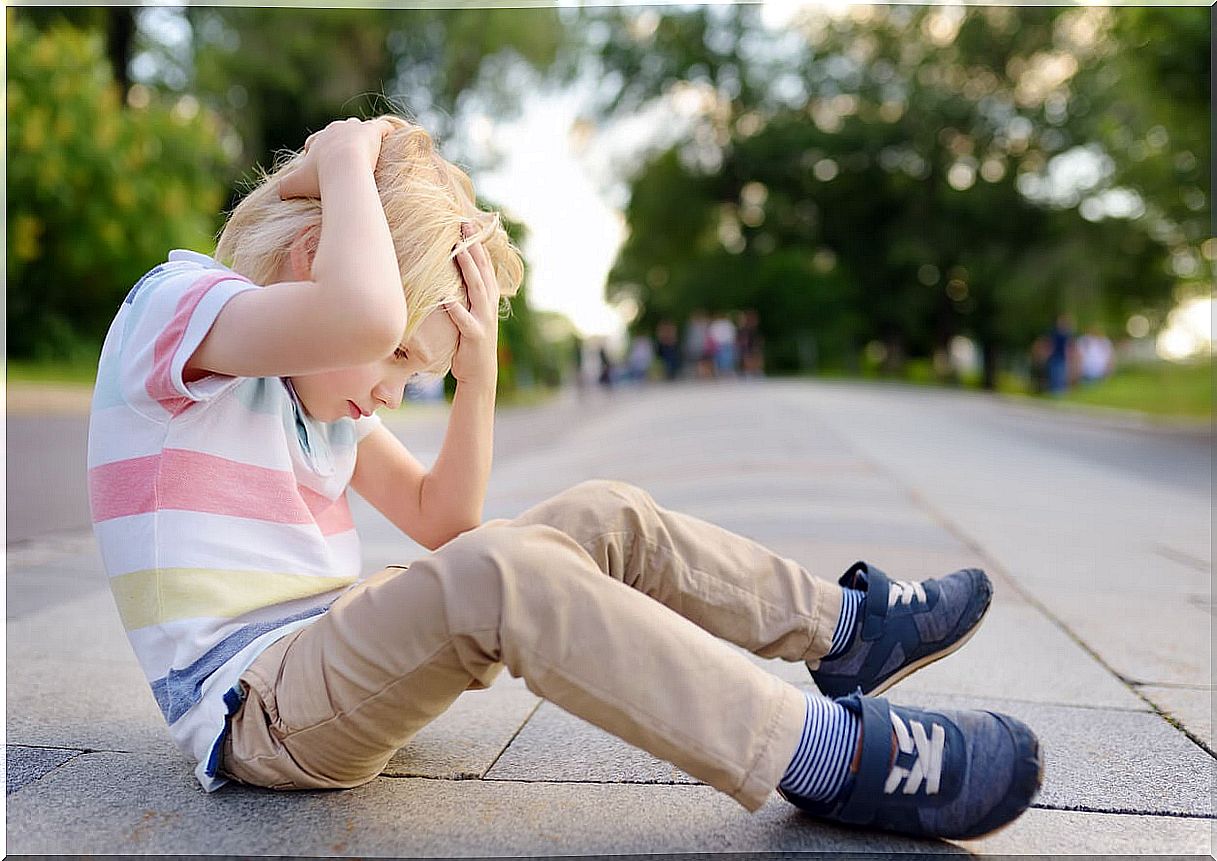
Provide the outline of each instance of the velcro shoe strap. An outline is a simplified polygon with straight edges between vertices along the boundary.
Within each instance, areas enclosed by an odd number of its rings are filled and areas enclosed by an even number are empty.
[[[879,803],[884,797],[883,789],[891,766],[891,749],[892,725],[888,701],[882,698],[861,696],[856,693],[836,702],[859,713],[862,725],[861,730],[862,747],[858,773],[853,775],[853,784],[849,794],[836,815],[843,821],[858,824],[869,824],[874,820]]]
[[[854,564],[841,579],[841,583],[845,585],[847,576],[850,582],[854,582],[854,574],[861,571],[867,584],[861,622],[861,640],[866,641],[873,641],[881,636],[889,608],[890,580],[884,572],[876,567],[860,560]]]

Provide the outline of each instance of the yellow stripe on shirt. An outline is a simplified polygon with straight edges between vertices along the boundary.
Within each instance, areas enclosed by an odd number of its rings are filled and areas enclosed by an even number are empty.
[[[184,618],[209,617],[232,618],[257,609],[293,600],[311,597],[350,586],[357,578],[316,576],[294,573],[178,567],[140,570],[111,578],[110,583],[124,626],[128,631]]]

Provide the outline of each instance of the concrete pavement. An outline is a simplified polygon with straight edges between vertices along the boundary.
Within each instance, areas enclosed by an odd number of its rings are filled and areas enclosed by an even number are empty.
[[[586,477],[616,478],[644,486],[662,504],[700,516],[764,542],[828,579],[861,557],[902,578],[923,578],[969,564],[984,567],[996,583],[997,599],[983,628],[961,652],[914,675],[888,693],[898,703],[997,708],[1026,720],[1040,735],[1047,767],[1037,806],[1008,828],[984,840],[951,845],[840,829],[806,819],[775,794],[756,815],[665,763],[540,700],[505,672],[490,690],[468,693],[401,751],[378,780],[349,792],[277,794],[235,786],[206,796],[174,747],[124,638],[89,532],[71,529],[10,546],[8,586],[8,851],[18,853],[123,853],[418,856],[735,852],[1212,853],[1214,840],[1211,630],[1211,438],[1055,415],[973,394],[870,385],[776,381],[661,387],[501,412],[486,517],[508,517]],[[424,552],[353,495],[368,572]],[[422,460],[434,459],[443,436],[444,416],[406,410],[388,421]],[[805,667],[749,657],[798,686],[811,686]]]

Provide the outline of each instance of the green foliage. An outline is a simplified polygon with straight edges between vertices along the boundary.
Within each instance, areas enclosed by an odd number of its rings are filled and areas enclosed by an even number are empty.
[[[1207,118],[1194,93],[1172,92],[1208,62],[1199,54],[1200,31],[1193,25],[1180,45],[1190,59],[1170,62],[1161,50],[1149,61],[1134,56],[1140,32],[1168,43],[1173,37],[1161,20],[1195,23],[1196,15],[1126,10],[872,7],[839,13],[811,12],[791,29],[806,36],[806,49],[780,61],[738,47],[755,34],[756,21],[729,19],[734,41],[707,35],[717,14],[706,10],[665,15],[657,26],[639,27],[640,15],[618,14],[606,61],[618,65],[620,92],[608,104],[635,104],[665,92],[677,75],[712,69],[737,64],[741,81],[785,81],[783,98],[762,88],[717,87],[718,103],[683,142],[638,171],[627,216],[631,234],[610,277],[609,296],[632,295],[643,307],[635,328],[646,331],[660,318],[683,319],[694,310],[758,307],[771,370],[853,366],[864,343],[875,339],[885,344],[884,370],[897,371],[904,360],[943,353],[954,335],[967,334],[982,344],[987,387],[1062,310],[1119,332],[1129,314],[1168,307],[1176,280],[1165,265],[1171,232],[1159,220],[1081,217],[1081,194],[1064,203],[1027,192],[1056,155],[1102,136],[1087,105],[1106,104],[1128,85],[1110,83],[1112,65],[1129,75],[1145,66],[1140,80],[1168,80],[1166,101],[1151,87],[1126,113],[1135,140],[1155,117],[1189,142],[1197,139],[1197,120],[1175,121],[1181,107]],[[1144,168],[1137,189],[1164,211],[1179,213],[1177,177]],[[1207,176],[1207,158],[1175,157]],[[718,157],[705,159],[706,140],[717,140]],[[802,86],[803,96],[790,96],[791,80]],[[1135,176],[1125,165],[1116,175]]]
[[[307,135],[342,117],[398,113],[424,120],[429,131],[441,141],[447,134],[460,97],[472,90],[493,100],[498,113],[512,110],[520,95],[505,88],[502,78],[484,74],[509,55],[538,68],[553,63],[566,36],[555,10],[285,8],[221,6],[191,7],[185,11],[192,39],[190,53],[174,77],[238,129],[243,146],[241,168],[269,163],[280,149],[298,149]],[[160,48],[161,61],[169,65],[183,62]]]
[[[217,120],[186,101],[171,107],[157,102],[140,109],[124,106],[96,33],[58,24],[40,32],[24,21],[10,19],[8,31],[7,132],[8,157],[7,242],[8,353],[21,358],[69,357],[96,349],[119,304],[136,279],[174,247],[208,247],[217,224],[215,218],[221,204],[226,160],[218,145]]]

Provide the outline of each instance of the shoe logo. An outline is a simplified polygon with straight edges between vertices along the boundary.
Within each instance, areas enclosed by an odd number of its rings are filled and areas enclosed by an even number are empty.
[[[932,723],[929,735],[921,722],[910,719],[907,728],[896,711],[889,711],[896,737],[899,751],[905,754],[915,754],[916,758],[908,768],[894,764],[884,786],[884,794],[894,793],[903,781],[903,794],[910,795],[916,793],[924,780],[926,795],[935,795],[939,789],[945,741],[945,731],[942,725]]]
[[[911,604],[915,598],[924,603],[928,601],[921,582],[891,580],[888,596],[888,606],[890,610],[898,601],[906,606]]]

